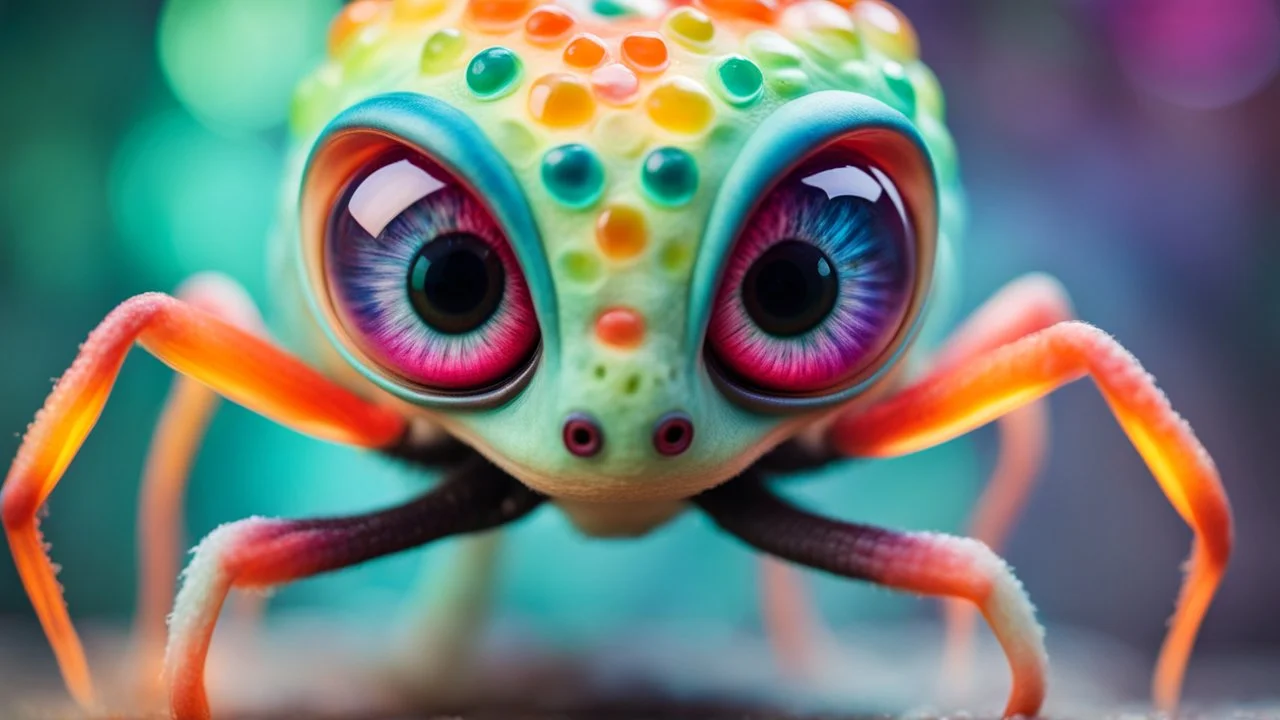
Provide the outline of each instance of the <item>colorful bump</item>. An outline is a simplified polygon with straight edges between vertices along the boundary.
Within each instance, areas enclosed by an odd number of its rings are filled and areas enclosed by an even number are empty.
[[[608,51],[604,41],[594,34],[584,33],[576,36],[569,42],[563,53],[563,61],[571,67],[583,69],[590,69],[600,66],[608,57]]]
[[[424,44],[420,59],[420,69],[423,74],[433,75],[442,73],[452,68],[461,57],[466,43],[461,31],[451,28],[439,29],[431,35]]]
[[[731,105],[746,106],[755,102],[763,95],[763,75],[759,67],[749,59],[740,55],[730,55],[719,62],[716,66],[715,71],[717,82],[716,86],[722,98]]]
[[[530,112],[534,119],[546,126],[559,129],[578,127],[586,124],[593,118],[595,111],[595,102],[590,89],[583,80],[574,75],[566,73],[553,73],[539,78],[530,89],[528,105]]]
[[[648,229],[644,213],[630,205],[621,204],[608,207],[599,215],[596,226],[596,239],[601,252],[607,257],[614,260],[627,260],[635,257],[643,252],[648,243]]]
[[[605,183],[604,167],[593,151],[583,145],[574,143],[555,148],[547,152],[543,159],[541,170],[542,181],[550,195],[562,204],[575,209],[585,208],[595,203],[602,195]]]
[[[656,33],[647,31],[629,34],[622,39],[620,46],[623,61],[638,72],[648,74],[659,74],[669,66],[669,54],[665,41]]]
[[[711,98],[703,87],[695,81],[681,76],[674,76],[665,79],[653,90],[646,103],[647,113],[657,125],[672,132],[684,134],[696,134],[706,130],[714,118],[715,112]]]
[[[618,349],[633,349],[640,346],[644,341],[646,326],[644,318],[638,311],[627,307],[614,307],[603,311],[597,318],[595,326],[596,337],[602,344]]]
[[[576,24],[576,20],[568,11],[553,5],[545,5],[536,9],[530,14],[525,23],[525,34],[529,41],[534,44],[544,46],[554,46],[567,37]]]
[[[504,47],[489,47],[477,54],[468,65],[465,76],[468,88],[480,99],[495,99],[511,93],[517,87],[522,65],[514,52]]]
[[[698,170],[696,160],[687,151],[673,147],[665,147],[654,150],[643,161],[641,184],[648,198],[660,206],[673,207],[684,205],[690,201],[696,193],[698,185]]]

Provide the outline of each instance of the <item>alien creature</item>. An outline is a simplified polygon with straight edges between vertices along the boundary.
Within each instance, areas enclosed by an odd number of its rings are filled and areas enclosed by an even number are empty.
[[[769,479],[843,458],[881,458],[918,452],[1029,408],[1066,382],[1091,377],[1196,541],[1154,682],[1155,704],[1174,709],[1195,636],[1225,570],[1233,538],[1229,504],[1211,459],[1135,359],[1107,334],[1074,320],[1060,286],[1038,275],[1011,284],[932,355],[924,350],[953,284],[963,220],[957,165],[936,77],[919,61],[915,33],[900,12],[880,0],[700,0],[695,5],[597,0],[589,8],[524,0],[360,0],[344,7],[331,28],[328,61],[299,87],[291,122],[296,142],[273,253],[274,332],[287,351],[267,340],[245,295],[227,279],[203,277],[170,296],[149,293],[123,302],[91,335],[31,426],[2,489],[3,521],[13,556],[73,698],[88,709],[96,702],[88,668],[38,528],[38,513],[97,419],[128,351],[136,342],[181,374],[156,438],[143,496],[144,635],[163,636],[182,482],[217,393],[299,432],[445,470],[440,483],[404,505],[357,516],[300,520],[253,518],[221,526],[199,544],[174,601],[162,667],[170,714],[185,720],[211,717],[202,676],[214,626],[231,589],[266,589],[450,537],[500,528],[550,502],[590,536],[638,536],[691,509],[768,556],[906,592],[965,601],[981,611],[1007,655],[1013,678],[1005,715],[1036,715],[1046,695],[1046,653],[1030,601],[1005,563],[982,541],[938,534],[898,532],[821,517],[777,497]],[[775,602],[770,625],[785,635],[796,610]]]

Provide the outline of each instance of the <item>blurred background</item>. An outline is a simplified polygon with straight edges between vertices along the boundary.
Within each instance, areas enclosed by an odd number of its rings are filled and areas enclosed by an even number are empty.
[[[943,80],[971,203],[963,306],[971,309],[1005,283],[1033,269],[1054,274],[1071,290],[1081,316],[1113,333],[1146,364],[1216,458],[1236,509],[1239,551],[1202,634],[1199,659],[1280,654],[1280,482],[1276,482],[1280,431],[1280,141],[1280,8],[1274,0],[900,0],[921,35],[925,59]],[[191,273],[217,269],[240,279],[262,303],[268,299],[263,248],[277,203],[291,87],[320,55],[337,0],[0,0],[0,457],[11,458],[25,427],[89,330],[117,303],[139,291],[170,290]],[[1128,648],[1144,671],[1155,658],[1191,539],[1090,384],[1081,383],[1053,396],[1053,444],[1048,469],[1006,551],[1049,626],[1073,627]],[[556,641],[596,637],[639,616],[706,628],[758,629],[752,558],[692,516],[639,543],[585,544],[553,513],[542,513],[519,531],[506,556],[510,571],[498,591],[512,618]],[[170,378],[163,366],[139,352],[126,365],[101,422],[52,499],[45,529],[77,620],[123,623],[131,614],[134,592],[134,508],[145,448]],[[351,512],[405,497],[409,479],[375,459],[307,441],[233,406],[215,420],[192,483],[188,521],[193,538],[243,515]],[[803,498],[839,502],[842,516],[902,527],[957,531],[993,457],[990,430],[915,458],[884,464],[840,467],[796,489]],[[422,564],[440,552],[408,554],[287,590],[274,606],[376,616],[402,600]],[[934,605],[815,577],[825,618],[837,627],[937,614]],[[0,629],[33,623],[33,614],[6,555],[0,569]],[[1190,692],[1213,693],[1192,669]],[[30,650],[32,661],[49,661],[42,644]]]

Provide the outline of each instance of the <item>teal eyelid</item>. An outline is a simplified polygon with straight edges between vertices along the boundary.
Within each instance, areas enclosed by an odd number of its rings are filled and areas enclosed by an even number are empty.
[[[694,267],[690,295],[689,348],[702,348],[722,273],[742,226],[748,221],[757,202],[777,181],[812,152],[851,133],[868,130],[888,130],[911,142],[928,168],[932,186],[932,207],[911,207],[916,232],[931,232],[935,237],[919,238],[917,242],[936,243],[936,219],[939,214],[936,169],[926,145],[912,122],[900,112],[869,96],[846,91],[831,90],[817,92],[783,104],[754,131],[727,173],[714,201]],[[893,356],[884,361],[877,372],[856,385],[828,395],[773,398],[740,390],[749,407],[766,411],[804,410],[834,405],[852,398],[874,384],[896,365],[918,331],[929,308],[920,306]],[[920,292],[928,293],[936,276],[936,265],[928,277],[922,279]],[[929,223],[919,222],[921,213],[929,213]]]
[[[374,96],[343,111],[326,126],[311,149],[303,176],[302,193],[306,192],[316,157],[332,138],[351,132],[369,132],[422,151],[464,181],[489,209],[507,237],[523,271],[542,332],[541,347],[533,363],[554,363],[559,356],[557,304],[551,275],[537,227],[523,190],[506,160],[475,123],[462,112],[438,99],[413,93],[401,92]],[[299,263],[309,306],[332,346],[360,373],[385,390],[416,404],[440,407],[491,407],[510,398],[509,386],[524,386],[534,368],[528,367],[511,383],[494,391],[475,394],[437,394],[388,379],[351,352],[325,317],[304,261]]]

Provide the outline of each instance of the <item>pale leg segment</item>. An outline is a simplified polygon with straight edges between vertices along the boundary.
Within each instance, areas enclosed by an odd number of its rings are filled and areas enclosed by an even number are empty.
[[[1198,629],[1225,571],[1234,538],[1229,503],[1214,463],[1186,422],[1180,418],[1137,360],[1106,333],[1082,323],[1068,321],[958,364],[862,412],[841,417],[829,429],[829,441],[835,451],[858,457],[886,457],[914,453],[952,439],[1038,400],[1064,384],[1091,376],[1174,508],[1193,529],[1195,539],[1182,590],[1155,672],[1153,691],[1155,702],[1164,711],[1176,709],[1185,671]]]
[[[163,700],[162,667],[166,635],[166,619],[172,604],[185,536],[183,517],[185,496],[191,469],[220,398],[215,391],[187,376],[177,376],[174,381],[152,439],[144,471],[139,508],[138,533],[139,568],[137,593],[138,605],[133,631],[137,687],[143,707],[151,707]],[[264,323],[251,298],[239,284],[227,277],[210,273],[193,277],[176,290],[177,299],[261,337],[266,335]]]
[[[208,720],[210,712],[204,684],[204,666],[217,618],[228,593],[233,588],[267,589],[288,582],[347,567],[454,535],[493,529],[519,519],[538,507],[546,499],[481,459],[456,471],[430,492],[402,506],[352,517],[315,520],[273,520],[253,518],[221,526],[202,541],[185,573],[170,625],[170,636],[165,663],[165,676],[169,685],[170,713],[177,720]]]
[[[171,367],[236,402],[282,424],[323,439],[369,448],[394,448],[406,432],[407,422],[394,410],[364,400],[260,338],[205,311],[162,294],[144,294],[122,303],[92,332],[69,370],[63,375],[27,433],[0,491],[0,515],[20,577],[54,651],[67,688],[80,705],[89,709],[97,703],[82,646],[69,617],[55,573],[38,528],[38,513],[99,417],[127,353],[136,342]]]
[[[1036,715],[1044,700],[1047,662],[1042,634],[1027,596],[1007,565],[983,544],[975,540],[931,533],[905,533],[832,520],[806,512],[771,493],[757,477],[747,474],[699,496],[694,500],[721,528],[759,550],[791,562],[849,578],[866,580],[886,587],[929,596],[960,598],[973,604],[982,612],[1008,656],[1014,682],[1004,716]]]

